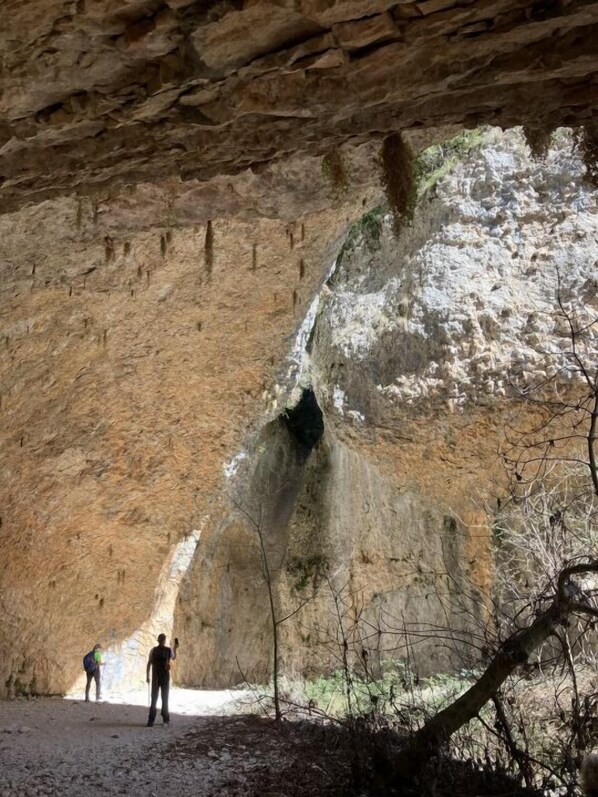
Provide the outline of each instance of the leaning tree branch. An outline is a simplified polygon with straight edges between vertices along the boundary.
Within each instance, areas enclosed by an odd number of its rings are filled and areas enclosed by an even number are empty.
[[[598,432],[597,428],[598,424],[598,389],[594,394],[594,400],[590,423],[587,438],[589,465],[594,492],[598,497],[598,466],[595,447]]]
[[[547,609],[538,614],[529,627],[517,631],[504,641],[480,678],[462,695],[451,704],[428,720],[412,737],[409,744],[396,754],[393,763],[393,770],[398,777],[412,775],[432,755],[462,726],[477,716],[485,704],[496,696],[501,686],[518,667],[526,662],[532,653],[544,642],[557,631],[558,626],[563,624],[572,613],[598,617],[598,609],[585,602],[571,599],[577,590],[572,588],[570,579],[577,575],[598,572],[598,560],[569,566],[563,569],[558,576],[556,593]]]

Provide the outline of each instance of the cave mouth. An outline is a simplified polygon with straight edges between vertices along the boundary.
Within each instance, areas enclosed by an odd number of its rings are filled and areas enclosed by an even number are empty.
[[[300,444],[310,451],[315,447],[323,435],[324,429],[323,415],[312,387],[303,390],[301,397],[295,406],[286,410],[281,418],[289,431]]]

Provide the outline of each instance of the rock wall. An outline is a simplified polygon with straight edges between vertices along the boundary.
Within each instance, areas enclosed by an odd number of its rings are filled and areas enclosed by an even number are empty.
[[[163,215],[162,196],[105,197],[97,204],[64,199],[0,217],[1,318],[0,375],[1,393],[0,542],[0,695],[28,692],[65,692],[80,674],[82,654],[97,640],[109,650],[106,679],[136,678],[147,649],[157,632],[172,623],[172,608],[185,559],[177,554],[190,534],[200,533],[223,485],[223,466],[241,446],[276,381],[292,365],[286,360],[297,329],[366,193],[356,191],[349,200],[298,220],[209,221],[194,220],[193,203],[187,206],[186,224]],[[314,194],[325,182],[317,160]],[[307,164],[303,175],[313,179]]]
[[[539,383],[566,362],[567,337],[562,337],[555,311],[560,278],[562,296],[579,296],[590,306],[597,307],[596,200],[570,136],[559,132],[545,161],[533,160],[520,132],[487,131],[470,151],[461,153],[447,173],[431,175],[412,224],[395,237],[391,218],[378,211],[368,216],[353,231],[321,293],[298,389],[313,389],[323,416],[324,436],[289,475],[287,460],[297,445],[285,431],[274,447],[259,436],[247,442],[243,460],[230,487],[236,506],[215,513],[206,549],[201,544],[183,585],[177,619],[191,642],[192,655],[181,667],[183,681],[225,686],[246,676],[263,680],[271,671],[271,631],[264,576],[260,570],[259,536],[265,538],[279,617],[293,616],[280,626],[283,666],[287,671],[312,674],[339,667],[342,625],[356,652],[374,662],[409,656],[421,673],[470,664],[467,640],[482,627],[493,568],[489,522],[507,483],[501,452],[505,452],[507,427],[531,430],[538,419],[537,409],[521,400],[521,392]],[[293,485],[288,524],[270,522],[268,503],[280,491],[280,482]],[[254,477],[264,466],[274,477],[270,494]],[[243,514],[264,518],[259,535]],[[564,374],[560,387],[579,390],[570,374]],[[404,629],[418,631],[406,649]],[[251,566],[238,564],[251,551]]]
[[[0,475],[0,693],[63,692],[77,682],[82,654],[97,640],[108,649],[107,679],[116,687],[133,683],[143,671],[144,654],[158,630],[172,631],[183,641],[176,678],[192,685],[228,685],[244,678],[264,680],[271,671],[271,629],[262,550],[270,567],[276,611],[289,618],[281,627],[283,665],[287,670],[311,673],[334,668],[339,623],[334,598],[340,596],[349,632],[373,661],[405,656],[403,628],[449,626],[458,638],[451,650],[426,637],[411,652],[422,672],[464,662],[466,647],[459,641],[483,620],[483,595],[493,577],[486,510],[503,486],[497,451],[509,419],[530,420],[510,391],[541,371],[538,350],[554,329],[555,266],[590,303],[596,298],[595,196],[583,181],[583,166],[563,134],[544,163],[532,161],[520,133],[493,133],[479,149],[463,156],[422,197],[413,226],[394,238],[390,219],[354,230],[332,269],[352,221],[380,200],[370,188],[373,150],[353,151],[352,188],[338,196],[317,159],[307,160],[302,170],[267,170],[256,180],[246,174],[210,195],[220,210],[213,215],[205,196],[179,184],[87,200],[58,199],[0,218],[0,345],[2,461]],[[296,219],[297,206],[279,199],[304,194],[306,214]],[[254,197],[245,221],[232,217]]]
[[[208,189],[223,176],[293,162],[298,169],[306,155],[319,156],[386,136],[389,132],[452,125],[472,127],[484,123],[508,126],[525,122],[536,128],[595,123],[597,112],[596,3],[585,0],[523,3],[519,0],[467,0],[386,0],[245,2],[177,0],[29,0],[8,5],[0,32],[0,212],[61,195],[94,195],[107,188],[183,180],[191,187]]]

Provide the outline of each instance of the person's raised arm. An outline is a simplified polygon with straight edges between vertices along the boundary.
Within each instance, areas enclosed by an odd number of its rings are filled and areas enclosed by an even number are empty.
[[[152,652],[154,651],[150,651],[150,652],[146,669],[146,682],[149,683],[150,681],[150,672],[152,664]]]

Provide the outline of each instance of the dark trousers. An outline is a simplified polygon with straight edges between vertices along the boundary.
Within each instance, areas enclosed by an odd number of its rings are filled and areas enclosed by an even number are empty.
[[[152,724],[155,720],[157,712],[157,705],[159,693],[161,692],[161,715],[165,723],[168,723],[170,719],[168,706],[169,688],[169,676],[165,680],[159,681],[155,678],[152,678],[151,687],[151,706],[150,706],[148,722]]]
[[[88,670],[86,671],[86,675],[87,679],[85,693],[85,700],[89,702],[89,696],[92,680],[95,680],[96,690],[96,701],[100,700],[101,695],[100,674],[100,667],[98,666],[93,672]]]

